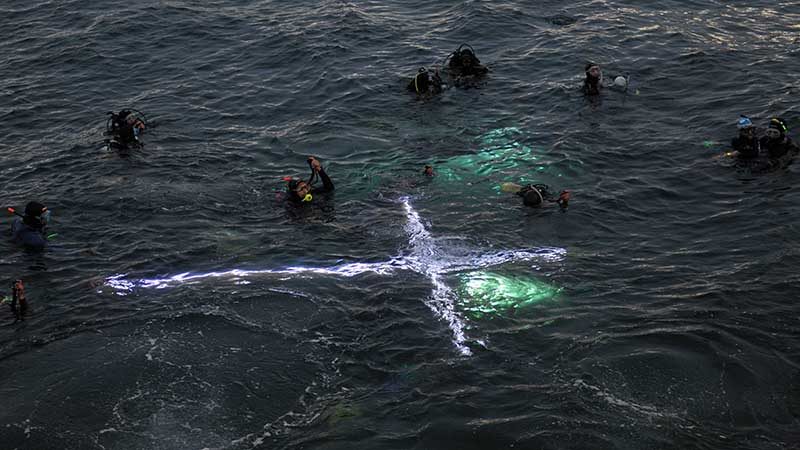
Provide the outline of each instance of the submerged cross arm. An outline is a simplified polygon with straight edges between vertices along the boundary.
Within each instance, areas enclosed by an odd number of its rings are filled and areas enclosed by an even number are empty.
[[[483,268],[487,268],[501,265],[506,263],[539,260],[547,262],[556,262],[562,260],[566,254],[566,249],[558,247],[538,247],[538,248],[514,250],[507,250],[468,256],[456,259],[450,264],[443,266],[440,271],[444,273],[450,273]]]

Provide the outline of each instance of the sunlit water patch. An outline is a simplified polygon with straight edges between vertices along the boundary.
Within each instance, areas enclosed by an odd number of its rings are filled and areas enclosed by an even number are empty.
[[[562,289],[551,284],[532,278],[526,278],[519,276],[507,276],[492,272],[482,271],[474,271],[459,276],[461,283],[459,291],[463,309],[471,316],[479,318],[521,309],[529,306],[556,298]]]

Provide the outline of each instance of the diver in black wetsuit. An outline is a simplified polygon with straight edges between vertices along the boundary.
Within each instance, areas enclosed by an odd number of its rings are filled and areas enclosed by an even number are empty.
[[[322,167],[319,161],[314,156],[309,156],[308,163],[312,171],[311,175],[308,181],[288,179],[287,191],[289,195],[289,200],[295,203],[311,202],[314,195],[322,194],[334,191],[334,186],[331,180]],[[316,179],[320,179],[324,185],[320,187],[312,187]]]
[[[475,53],[473,48],[468,44],[462,44],[448,57],[449,61],[447,65],[448,74],[452,79],[454,86],[461,87],[468,87],[476,85],[489,71],[487,67],[481,64]]]
[[[557,204],[563,209],[567,208],[571,196],[569,191],[562,191],[558,197],[555,197],[550,191],[548,186],[543,184],[532,184],[522,188],[517,194],[519,196],[523,198],[523,202],[525,206],[538,207],[546,206],[549,204]]]
[[[766,150],[770,160],[773,161],[779,160],[788,154],[790,158],[800,150],[800,147],[789,138],[786,134],[788,129],[784,120],[780,118],[771,119],[768,127],[764,131],[764,136],[759,140],[760,148]]]
[[[749,118],[741,115],[737,123],[737,127],[739,131],[739,135],[731,140],[731,145],[737,157],[744,159],[753,159],[759,156],[761,146],[757,134],[757,129]]]
[[[598,64],[588,63],[585,68],[585,77],[582,89],[585,95],[595,96],[600,94],[602,86],[603,80],[602,70]]]
[[[505,192],[511,192],[523,198],[523,202],[525,206],[536,207],[542,207],[557,204],[563,210],[567,208],[572,194],[567,190],[563,190],[557,197],[553,194],[548,186],[544,184],[531,184],[523,186],[513,183],[503,183],[501,190]]]
[[[33,201],[27,204],[23,214],[19,214],[11,208],[8,209],[19,217],[12,222],[12,239],[16,242],[20,243],[27,248],[41,250],[46,246],[47,242],[45,231],[50,215],[47,207],[40,203]]]
[[[430,96],[438,94],[442,92],[442,80],[437,70],[431,71],[422,66],[408,85],[408,90],[415,93],[419,96]]]
[[[118,113],[112,113],[107,125],[108,132],[113,136],[111,143],[113,146],[125,148],[131,145],[141,145],[139,137],[146,128],[145,122],[130,110],[122,110]]]

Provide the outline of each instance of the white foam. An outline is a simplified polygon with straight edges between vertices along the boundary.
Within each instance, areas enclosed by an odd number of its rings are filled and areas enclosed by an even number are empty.
[[[462,355],[471,355],[471,350],[466,344],[465,323],[456,309],[456,293],[444,282],[444,276],[449,273],[486,268],[512,262],[538,260],[551,262],[563,259],[566,249],[556,247],[541,247],[533,249],[508,250],[489,253],[479,253],[467,255],[450,255],[438,245],[422,221],[418,212],[412,207],[408,198],[400,198],[407,216],[405,230],[408,237],[408,254],[394,257],[384,262],[363,263],[357,262],[325,267],[292,266],[276,269],[233,269],[201,273],[187,272],[163,278],[128,279],[122,274],[107,277],[105,284],[114,289],[118,295],[125,295],[139,288],[152,288],[161,289],[182,284],[195,283],[211,278],[231,279],[240,284],[244,279],[258,276],[281,275],[290,276],[307,274],[346,277],[352,277],[367,273],[389,276],[400,270],[408,270],[427,276],[433,287],[431,294],[424,302],[438,318],[446,323],[452,333],[454,346]]]

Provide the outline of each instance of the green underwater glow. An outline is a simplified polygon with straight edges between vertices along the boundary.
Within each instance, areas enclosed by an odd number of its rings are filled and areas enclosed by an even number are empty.
[[[439,166],[438,171],[440,176],[449,180],[457,181],[478,176],[488,176],[508,172],[512,173],[519,167],[523,166],[529,169],[540,157],[533,147],[521,144],[516,139],[523,133],[517,128],[510,127],[493,130],[481,137],[481,144],[482,148],[479,152],[469,155],[461,155],[450,158]],[[539,166],[537,170],[544,170],[544,166]]]
[[[495,314],[518,309],[552,299],[562,290],[542,281],[513,276],[506,276],[491,272],[477,271],[461,275],[460,295],[463,309],[471,316],[480,318],[486,315]]]
[[[359,406],[347,402],[343,402],[333,406],[330,411],[328,418],[328,423],[333,426],[339,425],[343,422],[349,421],[357,417],[362,416],[363,412]]]

